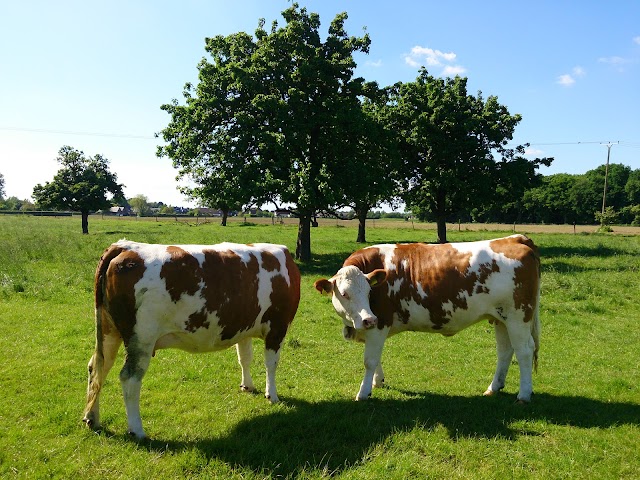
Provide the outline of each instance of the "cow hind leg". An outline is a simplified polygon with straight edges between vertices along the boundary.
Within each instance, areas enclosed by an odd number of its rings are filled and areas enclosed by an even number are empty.
[[[148,368],[153,352],[153,348],[154,342],[148,348],[133,344],[128,345],[126,352],[126,356],[125,363],[120,373],[120,378],[123,394],[128,424],[128,433],[139,440],[144,439],[146,435],[143,428],[140,413],[140,393],[142,380]]]
[[[497,358],[497,364],[495,373],[492,382],[484,393],[485,396],[491,396],[496,394],[505,386],[505,382],[514,351],[509,336],[506,325],[500,321],[496,321],[494,327],[495,327],[495,331]]]
[[[266,378],[265,397],[272,403],[277,403],[279,400],[276,387],[276,371],[280,356],[280,350],[273,350],[265,347],[264,359],[266,370]]]
[[[527,403],[531,400],[531,396],[533,392],[532,383],[532,378],[535,344],[532,334],[530,322],[525,322],[519,321],[508,324],[507,327],[510,341],[515,353],[518,362],[520,373],[520,387],[517,397],[518,403]]]
[[[241,368],[241,381],[240,390],[247,392],[253,392],[255,389],[250,371],[250,367],[253,357],[253,351],[252,338],[246,338],[237,343],[236,346],[238,361]]]
[[[111,335],[104,335],[100,346],[96,350],[89,361],[88,368],[88,372],[87,403],[84,411],[83,422],[92,429],[96,429],[100,428],[99,398],[102,387],[106,378],[114,363],[117,353],[122,342],[120,335],[116,333]]]

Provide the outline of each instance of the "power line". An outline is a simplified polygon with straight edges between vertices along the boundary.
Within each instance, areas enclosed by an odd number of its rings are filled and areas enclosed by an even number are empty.
[[[530,143],[530,146],[540,146],[563,145],[569,145],[590,144],[598,144],[617,143],[621,143],[618,141],[614,142],[604,141],[577,141],[575,142],[559,142],[537,143]]]
[[[154,139],[157,137],[151,136],[113,133],[95,132],[67,131],[61,130],[39,129],[12,127],[0,127],[0,130],[14,131],[35,133],[58,134],[70,135],[87,136],[93,136],[117,138],[140,139]]]

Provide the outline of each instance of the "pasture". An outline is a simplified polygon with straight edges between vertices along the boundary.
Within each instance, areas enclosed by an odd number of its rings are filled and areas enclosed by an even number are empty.
[[[406,332],[387,341],[383,355],[387,385],[366,402],[353,401],[363,374],[362,345],[342,340],[342,326],[328,299],[313,290],[314,279],[331,276],[355,248],[356,224],[323,223],[312,231],[313,261],[301,265],[302,295],[299,311],[285,342],[277,375],[281,403],[271,406],[264,398],[263,343],[256,339],[252,372],[259,392],[253,395],[239,392],[240,372],[234,349],[198,356],[175,350],[158,351],[143,382],[141,401],[142,418],[150,440],[138,444],[126,435],[126,419],[118,375],[122,357],[109,375],[101,397],[103,431],[91,432],[80,423],[86,390],[86,366],[94,347],[93,278],[96,264],[104,248],[120,238],[157,243],[216,243],[222,241],[284,243],[294,252],[298,227],[292,224],[206,223],[89,218],[89,235],[80,235],[80,218],[0,217],[0,475],[4,478],[372,478],[638,478],[640,466],[640,236],[528,232],[542,253],[541,341],[540,362],[531,405],[514,405],[519,370],[512,364],[505,392],[493,398],[481,397],[495,369],[495,341],[491,326],[485,321],[451,337]],[[366,233],[370,243],[435,240],[435,232],[400,221],[385,226],[380,221]],[[503,231],[448,230],[449,241],[470,241],[512,234],[510,225]]]

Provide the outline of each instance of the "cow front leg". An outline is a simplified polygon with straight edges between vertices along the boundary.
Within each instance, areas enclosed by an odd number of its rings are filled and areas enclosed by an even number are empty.
[[[240,387],[242,391],[249,392],[253,392],[255,389],[250,371],[250,367],[253,357],[253,351],[252,338],[249,337],[238,342],[236,346],[238,361],[240,365],[242,378]]]
[[[140,393],[142,380],[148,368],[153,352],[153,343],[149,349],[131,345],[127,346],[125,363],[120,373],[120,378],[123,394],[128,424],[128,433],[140,441],[146,437],[142,424],[140,413]]]
[[[495,331],[497,358],[497,364],[495,373],[492,382],[484,393],[484,396],[490,396],[494,395],[504,388],[509,367],[513,356],[514,350],[511,344],[507,328],[503,322],[496,321],[494,326]]]
[[[388,333],[388,329],[380,330],[376,328],[366,331],[365,338],[364,360],[365,372],[364,377],[355,400],[360,401],[368,399],[371,394],[374,376],[378,370],[382,371],[380,364],[383,347]]]
[[[373,379],[373,387],[376,388],[380,388],[384,386],[384,372],[382,366],[381,361],[380,361],[375,371]]]

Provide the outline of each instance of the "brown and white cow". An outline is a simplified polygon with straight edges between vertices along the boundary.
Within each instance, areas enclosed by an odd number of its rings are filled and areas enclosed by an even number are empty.
[[[296,313],[300,296],[300,273],[286,246],[267,244],[242,244],[224,243],[209,246],[144,244],[121,240],[108,248],[101,257],[95,276],[96,349],[90,360],[87,401],[83,420],[93,428],[99,427],[99,394],[104,381],[113,364],[120,345],[124,342],[126,353],[124,366],[120,375],[127,415],[129,432],[137,438],[145,438],[139,407],[141,381],[156,350],[166,348],[177,348],[192,352],[216,351],[236,345],[238,359],[242,372],[241,389],[251,391],[254,387],[249,368],[252,358],[252,336],[265,340],[266,396],[272,402],[278,402],[275,375],[283,339]]]
[[[537,365],[540,329],[539,316],[540,262],[537,249],[531,240],[521,234],[487,241],[443,244],[392,244],[376,245],[359,250],[346,259],[341,269],[332,278],[317,280],[314,285],[317,291],[331,293],[334,309],[343,318],[345,338],[365,342],[365,374],[356,401],[370,397],[372,386],[381,386],[384,378],[380,359],[386,337],[405,331],[419,331],[437,333],[450,336],[485,318],[494,324],[497,344],[497,369],[485,395],[492,395],[503,388],[514,350],[520,369],[520,389],[517,397],[520,402],[530,402],[532,391],[532,368]]]

